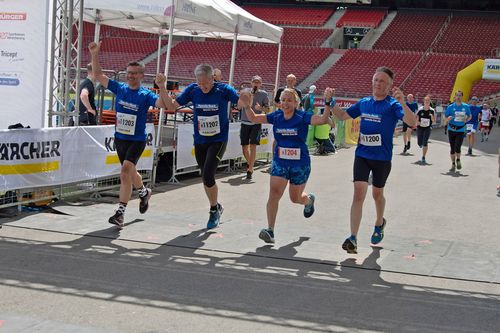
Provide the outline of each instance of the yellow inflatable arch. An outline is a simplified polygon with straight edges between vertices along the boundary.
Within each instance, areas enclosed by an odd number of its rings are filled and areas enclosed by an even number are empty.
[[[453,102],[455,93],[457,90],[461,90],[463,93],[463,101],[467,103],[470,98],[470,94],[474,83],[482,79],[484,64],[485,63],[484,59],[480,59],[458,72],[456,78],[454,86],[452,92],[450,96],[450,102]]]

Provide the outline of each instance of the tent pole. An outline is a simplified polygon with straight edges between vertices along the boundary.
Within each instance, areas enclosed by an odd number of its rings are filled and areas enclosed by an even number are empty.
[[[277,91],[279,88],[279,78],[281,62],[281,57],[282,45],[281,40],[278,47],[277,65],[276,69],[275,84],[274,95],[272,96],[276,96],[277,92]]]
[[[164,73],[167,79],[166,85],[168,82],[168,74],[171,52],[173,37],[175,18],[176,9],[176,5],[175,0],[172,0],[171,3],[172,8],[169,27],[169,34],[167,48],[167,53],[166,57]],[[161,107],[160,111],[158,123],[158,128],[157,132],[154,162],[153,167],[152,182],[151,186],[153,187],[155,183],[156,179],[156,171],[161,150],[161,137],[164,109]],[[174,174],[175,172],[175,148],[173,152],[172,178],[175,178]],[[174,141],[175,143],[176,129],[174,126]],[[174,112],[174,117],[176,116]]]

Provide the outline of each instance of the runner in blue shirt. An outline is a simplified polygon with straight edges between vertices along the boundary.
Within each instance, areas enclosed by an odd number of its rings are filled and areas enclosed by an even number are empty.
[[[114,81],[103,74],[99,61],[99,52],[101,43],[91,42],[88,47],[91,54],[94,75],[103,87],[108,89],[116,95],[116,101],[115,105],[116,115],[115,135],[114,142],[121,165],[120,182],[119,206],[114,215],[109,218],[109,222],[123,229],[124,223],[124,215],[127,204],[131,197],[133,188],[138,189],[140,200],[139,209],[140,213],[145,213],[149,206],[149,200],[151,196],[151,189],[145,187],[142,181],[142,176],[136,171],[136,165],[146,145],[146,128],[147,112],[150,107],[164,108],[165,105],[157,95],[141,86],[144,75],[145,66],[137,62],[130,62],[127,66],[127,84]],[[164,75],[160,74],[156,77],[156,82],[160,89],[160,96],[168,96],[165,85],[166,79]]]
[[[197,82],[191,84],[174,100],[169,97],[164,100],[168,109],[176,109],[191,102],[193,103],[194,121],[194,143],[195,157],[202,174],[204,188],[210,204],[209,219],[207,223],[207,229],[212,229],[219,225],[223,207],[218,201],[218,188],[215,179],[215,175],[218,164],[222,159],[227,144],[229,133],[229,117],[228,102],[238,103],[239,97],[235,89],[227,84],[214,82],[213,67],[207,64],[201,64],[196,67],[194,72]]]
[[[477,131],[479,123],[479,119],[482,107],[477,104],[479,100],[477,96],[473,96],[470,103],[469,107],[471,114],[471,119],[467,122],[466,127],[468,143],[468,150],[467,155],[471,156],[473,154],[472,150],[475,142],[475,134]]]
[[[465,134],[466,124],[471,118],[471,112],[468,105],[462,102],[463,92],[459,90],[455,93],[454,103],[450,104],[445,111],[445,115],[448,125],[448,137],[450,145],[450,156],[452,163],[452,165],[449,171],[454,173],[456,169],[460,170],[462,167],[460,157],[461,148]]]
[[[375,201],[377,216],[375,227],[371,240],[372,244],[377,244],[383,239],[386,222],[384,212],[386,201],[384,195],[384,186],[391,170],[394,131],[398,120],[402,120],[410,127],[415,127],[416,123],[415,115],[405,102],[403,94],[399,88],[393,87],[394,72],[386,67],[380,67],[376,69],[372,82],[373,95],[362,99],[345,111],[336,106],[333,109],[333,113],[342,120],[353,119],[361,116],[359,139],[355,154],[353,170],[354,193],[351,208],[350,220],[351,236],[343,243],[342,248],[349,253],[357,253],[357,236],[362,216],[363,205],[368,188],[368,180],[371,171],[373,177],[372,195]],[[389,96],[392,87],[393,97]]]
[[[330,106],[326,106],[323,115],[315,115],[311,113],[298,110],[300,98],[293,88],[285,88],[280,97],[280,108],[269,114],[256,114],[252,108],[252,96],[247,92],[242,92],[240,106],[244,108],[249,120],[255,123],[263,124],[268,123],[273,124],[274,137],[276,142],[271,170],[270,189],[267,207],[268,228],[261,229],[258,237],[268,243],[275,243],[274,230],[279,202],[288,184],[291,202],[304,205],[304,215],[307,219],[313,215],[315,197],[312,193],[306,194],[304,190],[311,170],[311,162],[306,141],[309,125],[319,125],[327,123],[330,115]],[[333,95],[333,89],[327,88],[325,92],[325,98],[330,102]]]
[[[408,123],[403,122],[403,130],[402,128],[403,133],[404,147],[403,154],[404,154],[410,149],[411,143],[411,138],[412,132],[414,128],[413,128],[407,124]],[[416,101],[415,102],[414,97],[411,93],[407,95],[407,100],[406,104],[415,115],[418,109],[418,105]]]

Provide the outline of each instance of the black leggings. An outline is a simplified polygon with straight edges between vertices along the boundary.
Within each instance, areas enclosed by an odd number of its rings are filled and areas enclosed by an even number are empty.
[[[450,146],[450,154],[460,154],[461,150],[461,148],[464,138],[464,133],[462,132],[457,132],[449,130],[448,131],[448,135]]]
[[[431,127],[417,127],[417,143],[419,147],[427,147],[429,138],[431,133]]]
[[[204,185],[209,188],[215,186],[215,175],[217,168],[218,164],[222,158],[226,148],[227,142],[212,142],[214,143],[196,144],[194,145],[195,151],[195,157],[198,165],[201,171],[202,176]]]

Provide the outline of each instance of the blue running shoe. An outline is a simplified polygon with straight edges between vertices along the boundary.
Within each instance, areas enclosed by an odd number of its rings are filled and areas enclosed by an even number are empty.
[[[274,234],[273,230],[269,228],[265,228],[261,230],[259,234],[259,238],[263,240],[264,242],[269,243],[275,243]]]
[[[222,214],[224,209],[222,205],[218,203],[217,205],[217,209],[213,210],[210,210],[209,215],[209,219],[207,223],[207,229],[213,229],[219,226],[220,220],[220,218]]]
[[[386,220],[387,219],[383,218],[383,224],[380,226],[376,226],[374,227],[374,231],[371,238],[371,243],[373,244],[377,244],[381,242],[384,236],[384,231],[386,224]]]
[[[346,251],[347,253],[352,254],[357,254],[357,242],[355,236],[350,236],[350,237],[346,239],[342,245],[342,249]]]
[[[309,192],[308,196],[312,203],[305,205],[303,213],[304,215],[304,217],[308,218],[312,216],[315,210],[314,205],[315,198],[314,194],[310,193]]]

